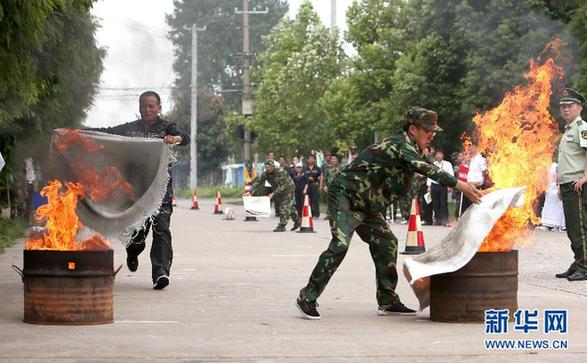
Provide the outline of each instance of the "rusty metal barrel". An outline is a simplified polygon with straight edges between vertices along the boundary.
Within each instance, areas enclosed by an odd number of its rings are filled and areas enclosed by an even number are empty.
[[[113,269],[113,250],[78,251],[24,250],[24,264],[21,272],[24,285],[24,322],[37,324],[75,325],[98,324],[113,323],[113,287],[114,277],[116,273]]]
[[[518,283],[518,250],[503,252],[479,252],[463,267],[455,272],[430,276],[430,320],[441,322],[484,322],[485,310],[492,309],[508,309],[511,317],[518,307],[517,301]]]

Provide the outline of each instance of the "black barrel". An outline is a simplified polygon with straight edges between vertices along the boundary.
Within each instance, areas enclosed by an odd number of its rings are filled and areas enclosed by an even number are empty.
[[[430,317],[431,321],[448,322],[484,322],[485,310],[492,309],[509,309],[510,319],[517,309],[518,275],[518,250],[514,250],[506,252],[479,252],[463,267],[455,272],[430,276]]]
[[[113,250],[108,250],[84,251],[24,250],[23,280],[24,286],[24,322],[38,324],[76,325],[113,323],[113,285],[115,273],[113,269]]]

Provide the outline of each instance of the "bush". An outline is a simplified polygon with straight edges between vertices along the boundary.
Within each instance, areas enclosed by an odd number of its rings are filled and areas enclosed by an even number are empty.
[[[223,186],[203,186],[196,189],[198,197],[201,198],[212,198],[216,197],[216,192],[220,191],[222,198],[240,198],[244,193],[244,188],[241,187],[237,188],[231,188]],[[188,189],[176,189],[175,193],[177,197],[192,199],[192,192]]]
[[[4,247],[7,247],[13,244],[19,238],[25,236],[26,226],[23,222],[11,219],[0,219],[0,253]]]

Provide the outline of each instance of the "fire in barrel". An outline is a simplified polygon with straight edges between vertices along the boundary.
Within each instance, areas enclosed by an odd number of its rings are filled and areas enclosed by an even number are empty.
[[[430,278],[430,320],[449,322],[466,322],[483,321],[485,309],[509,309],[510,316],[517,310],[518,274],[518,252],[512,246],[526,244],[532,237],[532,232],[528,227],[529,223],[538,224],[540,219],[535,215],[532,204],[546,188],[547,179],[540,176],[551,166],[553,153],[560,134],[557,123],[549,113],[549,107],[552,94],[552,84],[562,80],[563,71],[550,57],[543,62],[539,57],[537,62],[531,61],[530,70],[525,76],[528,82],[523,86],[517,86],[511,93],[507,93],[499,106],[481,115],[476,115],[473,121],[477,128],[477,150],[485,153],[489,161],[489,173],[495,188],[502,188],[526,186],[524,205],[520,208],[510,208],[497,222],[471,261],[461,269],[452,273],[435,275]],[[547,46],[547,52],[558,45],[554,42]]]
[[[83,172],[79,182],[65,182],[64,186],[59,180],[52,180],[40,192],[49,202],[36,210],[36,222],[45,226],[32,228],[23,253],[23,271],[14,266],[21,274],[24,285],[24,321],[28,323],[47,324],[64,324],[68,325],[109,323],[113,321],[113,281],[116,273],[113,269],[113,251],[109,243],[99,233],[90,233],[82,224],[76,212],[78,200],[86,197],[98,202],[101,198],[108,198],[110,192],[123,186],[132,192],[132,188],[120,180],[120,175],[109,169],[98,172],[82,161],[74,163]],[[72,130],[64,130],[58,142],[53,144],[59,152],[72,144],[83,145],[87,152],[98,151],[99,147]],[[86,187],[90,192],[86,193]]]

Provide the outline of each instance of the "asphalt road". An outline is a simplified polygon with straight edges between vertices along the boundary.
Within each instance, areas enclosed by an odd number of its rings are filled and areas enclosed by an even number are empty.
[[[472,361],[553,361],[576,362],[587,360],[587,282],[570,282],[554,278],[554,274],[564,270],[570,262],[571,253],[565,233],[537,231],[535,243],[520,248],[518,305],[523,309],[568,309],[568,330],[566,334],[509,332],[498,339],[567,340],[568,349],[544,349],[486,350],[484,340],[497,337],[485,334],[485,324],[449,324],[429,321],[428,308],[414,317],[377,316],[376,310],[374,269],[367,246],[355,237],[346,258],[319,300],[322,319],[316,322],[301,319],[294,302],[300,288],[304,286],[319,254],[326,248],[330,238],[326,220],[316,220],[316,234],[272,233],[277,221],[274,217],[256,222],[243,222],[244,214],[241,207],[235,205],[236,220],[228,221],[213,213],[213,200],[200,200],[200,211],[189,210],[190,200],[180,200],[172,218],[172,230],[175,255],[170,285],[162,292],[151,289],[149,253],[141,254],[139,270],[133,274],[124,267],[116,277],[114,288],[114,323],[89,326],[54,326],[23,323],[23,284],[10,265],[22,266],[22,240],[0,256],[0,334],[0,362],[105,361],[141,362],[150,360],[159,362],[306,361],[337,362],[358,361],[362,362],[417,361],[451,362],[459,360]],[[425,226],[423,230],[427,247],[436,244],[451,230],[446,227]],[[405,305],[417,307],[417,300],[405,279],[400,277],[398,291]],[[125,254],[121,244],[115,246],[115,266],[125,263]],[[403,244],[407,229],[405,225],[393,224],[391,228]],[[398,255],[398,267],[405,256]]]

